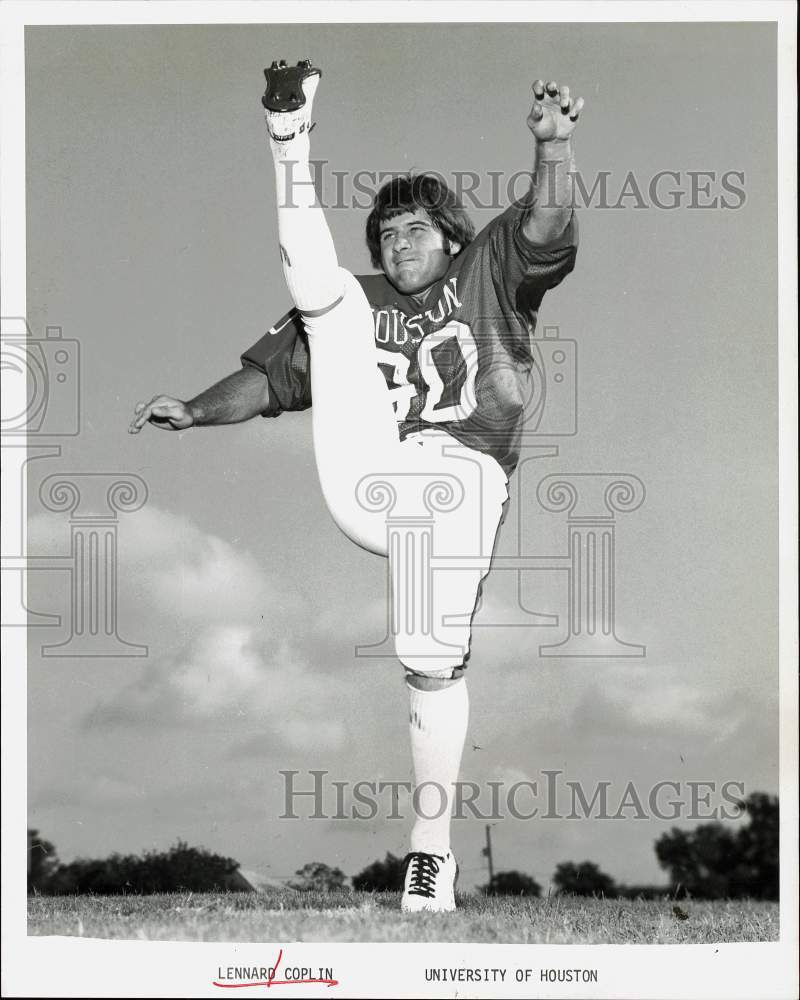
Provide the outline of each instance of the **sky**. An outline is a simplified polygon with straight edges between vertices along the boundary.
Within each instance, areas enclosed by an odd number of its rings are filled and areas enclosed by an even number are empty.
[[[644,482],[646,500],[616,524],[617,629],[620,639],[647,646],[644,658],[543,658],[538,647],[564,636],[565,574],[526,572],[517,596],[512,573],[490,574],[475,622],[469,680],[472,711],[461,778],[479,783],[539,780],[552,769],[588,788],[609,780],[614,803],[631,781],[643,797],[658,781],[737,781],[748,791],[777,792],[777,352],[775,32],[771,25],[456,25],[37,27],[26,31],[28,324],[38,338],[51,325],[80,343],[80,434],[59,440],[61,455],[29,463],[29,552],[66,555],[71,544],[68,517],[42,507],[38,485],[52,473],[129,473],[147,483],[143,508],[119,516],[119,635],[147,647],[147,657],[70,659],[40,654],[41,646],[68,638],[69,589],[63,572],[30,573],[29,608],[61,615],[65,627],[29,630],[29,823],[55,844],[62,859],[167,847],[180,837],[276,878],[318,859],[353,874],[377,858],[407,850],[408,820],[285,820],[282,771],[328,770],[331,781],[409,780],[407,702],[398,662],[357,658],[353,648],[384,636],[386,563],[348,543],[327,515],[315,476],[309,412],[226,427],[127,435],[134,404],[162,391],[186,399],[239,366],[239,355],[289,306],[279,264],[270,162],[261,114],[262,68],[276,58],[311,58],[325,73],[315,103],[314,156],[325,161],[323,193],[334,202],[338,170],[349,202],[359,171],[475,172],[485,201],[490,170],[506,179],[530,167],[533,147],[525,123],[535,77],[566,82],[587,101],[574,145],[579,168],[590,181],[605,170],[612,206],[631,170],[644,190],[659,171],[679,171],[675,186],[690,193],[692,171],[714,171],[713,193],[727,170],[743,172],[744,204],[733,208],[661,208],[627,197],[618,206],[580,208],[581,243],[575,272],[545,298],[539,320],[577,344],[577,435],[541,439],[559,454],[531,459],[517,475],[498,551],[526,554],[565,552],[566,516],[540,507],[535,485],[552,473],[630,473]],[[620,882],[662,882],[652,842],[677,821],[631,817],[614,820],[503,819],[492,826],[495,868],[526,871],[546,886],[558,862],[591,859]],[[371,271],[362,235],[366,210],[346,204],[327,213],[342,263],[359,274]],[[454,843],[466,888],[485,881],[484,820],[454,822]],[[556,629],[532,628],[524,609],[561,616]],[[482,226],[506,204],[471,213]]]

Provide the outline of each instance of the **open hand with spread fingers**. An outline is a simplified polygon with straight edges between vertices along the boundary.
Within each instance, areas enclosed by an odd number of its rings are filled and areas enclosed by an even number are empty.
[[[528,126],[536,139],[541,142],[566,139],[570,137],[575,128],[584,104],[583,97],[573,101],[570,95],[569,87],[564,85],[560,86],[554,81],[550,81],[545,84],[542,80],[536,80],[533,84],[534,102],[527,120]]]

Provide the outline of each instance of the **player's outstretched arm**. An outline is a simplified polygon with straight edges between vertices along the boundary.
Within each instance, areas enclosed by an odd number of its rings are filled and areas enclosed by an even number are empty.
[[[570,219],[573,205],[573,180],[574,162],[572,144],[572,137],[584,104],[583,98],[573,99],[568,86],[538,80],[533,83],[534,102],[527,123],[536,141],[534,175],[534,203],[524,223],[525,236],[533,243],[547,244],[562,234]]]
[[[189,401],[183,401],[167,395],[157,395],[148,403],[140,402],[136,404],[134,417],[129,427],[129,433],[138,433],[147,422],[158,428],[173,431],[183,430],[193,426],[228,424],[246,421],[264,412],[269,406],[269,385],[267,375],[249,365],[229,375]]]

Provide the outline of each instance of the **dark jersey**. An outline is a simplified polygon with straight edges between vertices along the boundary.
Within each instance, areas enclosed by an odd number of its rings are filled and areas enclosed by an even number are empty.
[[[376,362],[384,374],[397,415],[400,439],[426,427],[442,428],[467,446],[492,455],[509,475],[519,459],[520,439],[526,414],[535,406],[531,341],[542,296],[573,270],[577,248],[577,220],[573,217],[562,236],[547,246],[535,246],[524,236],[521,226],[526,210],[525,202],[519,202],[490,223],[451,264],[445,276],[433,285],[422,308],[417,298],[399,293],[382,274],[357,277],[372,307],[375,324]],[[284,411],[304,409],[311,405],[308,344],[298,312],[293,309],[241,357],[243,364],[258,366],[269,378],[271,404],[264,416],[275,416]]]

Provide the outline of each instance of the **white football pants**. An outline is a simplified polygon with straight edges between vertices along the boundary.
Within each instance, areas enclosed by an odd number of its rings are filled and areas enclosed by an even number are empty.
[[[487,573],[507,494],[507,477],[494,458],[466,447],[444,431],[426,430],[399,442],[397,419],[384,377],[377,366],[373,314],[360,284],[343,268],[344,296],[332,309],[317,317],[303,316],[310,344],[315,459],[323,495],[336,524],[355,543],[389,559],[391,619],[397,656],[410,672],[444,677],[459,676],[469,652],[471,622],[482,580]]]

